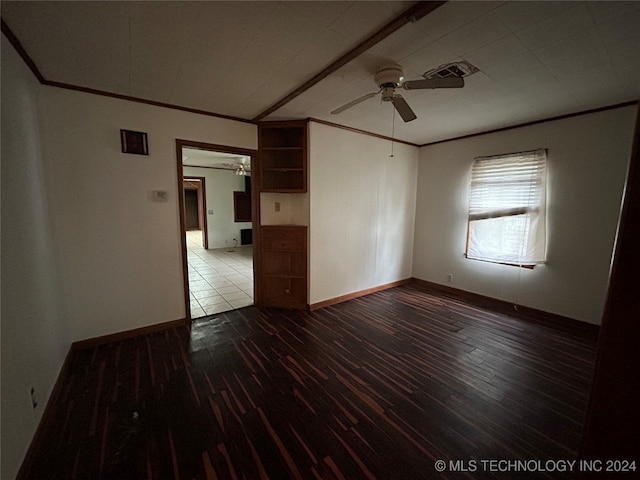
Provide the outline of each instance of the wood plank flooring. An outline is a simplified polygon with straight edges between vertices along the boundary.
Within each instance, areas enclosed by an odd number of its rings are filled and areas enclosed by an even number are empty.
[[[435,472],[435,460],[506,459],[546,460],[576,458],[593,365],[596,340],[592,330],[560,326],[479,308],[454,295],[435,292],[418,285],[405,285],[309,313],[248,307],[193,324],[192,330],[177,328],[75,352],[52,421],[25,478],[42,479],[330,479],[512,478],[514,474]],[[554,474],[536,474],[527,478],[554,478]]]

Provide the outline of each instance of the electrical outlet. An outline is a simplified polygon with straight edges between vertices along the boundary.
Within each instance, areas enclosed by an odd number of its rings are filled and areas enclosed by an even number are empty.
[[[447,281],[450,283],[454,282],[453,281],[453,274],[449,273],[451,274],[447,274]]]
[[[35,389],[32,387],[31,386],[30,393],[31,401],[32,405],[32,409],[35,410],[38,405]]]

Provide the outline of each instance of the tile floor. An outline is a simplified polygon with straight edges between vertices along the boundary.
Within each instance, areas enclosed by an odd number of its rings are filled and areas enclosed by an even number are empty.
[[[187,231],[187,255],[191,312],[192,319],[240,308],[253,304],[253,250],[251,246],[244,246],[233,248],[210,249],[206,250],[202,248],[202,231]]]

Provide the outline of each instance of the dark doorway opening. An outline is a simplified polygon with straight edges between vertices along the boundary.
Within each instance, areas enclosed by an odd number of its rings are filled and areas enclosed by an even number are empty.
[[[184,177],[183,182],[184,215],[185,227],[186,231],[192,231],[197,230],[202,231],[202,247],[208,249],[208,234],[206,214],[206,202],[205,177]]]

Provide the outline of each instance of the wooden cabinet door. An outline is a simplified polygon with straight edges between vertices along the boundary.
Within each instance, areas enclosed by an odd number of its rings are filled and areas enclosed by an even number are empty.
[[[261,226],[260,252],[261,272],[260,277],[262,297],[262,304],[266,306],[288,308],[306,308],[308,304],[307,293],[307,226]]]

